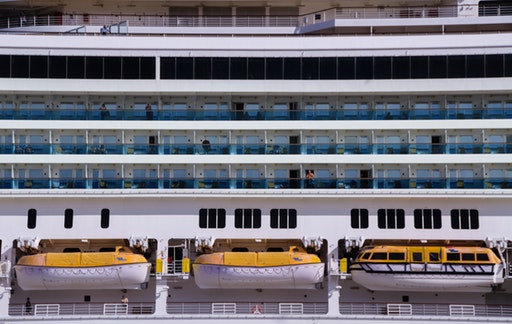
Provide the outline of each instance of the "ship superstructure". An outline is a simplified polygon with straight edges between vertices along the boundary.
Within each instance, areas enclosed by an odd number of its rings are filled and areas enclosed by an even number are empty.
[[[330,322],[512,322],[510,266],[512,186],[512,3],[505,1],[368,1],[364,2],[296,1],[58,1],[3,2],[0,6],[0,230],[1,251],[0,322],[144,321],[185,323],[216,322],[323,323]]]

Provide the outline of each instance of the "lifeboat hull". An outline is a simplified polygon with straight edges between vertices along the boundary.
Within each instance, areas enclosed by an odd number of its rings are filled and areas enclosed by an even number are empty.
[[[401,273],[369,272],[362,270],[352,270],[352,280],[368,289],[376,291],[405,291],[410,290],[428,292],[488,292],[492,290],[493,286],[505,282],[500,275],[502,267],[497,267],[498,269],[493,273],[482,274],[474,273],[463,274],[459,273]]]
[[[194,264],[194,275],[197,286],[204,289],[299,289],[315,289],[319,283],[323,281],[324,263],[317,263],[315,264],[308,264],[262,267],[252,267],[232,266],[201,264]]]
[[[15,268],[18,285],[24,290],[48,290],[95,289],[140,289],[144,283],[148,282],[151,267],[150,263],[138,263],[134,264],[129,264],[94,267],[64,267],[36,266],[16,265]]]

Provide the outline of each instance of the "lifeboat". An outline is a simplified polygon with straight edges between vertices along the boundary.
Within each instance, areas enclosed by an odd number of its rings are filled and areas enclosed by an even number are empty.
[[[129,251],[124,247],[117,247],[115,252],[88,252],[66,253],[45,253],[23,256],[14,267],[19,286],[24,290],[58,290],[81,289],[140,289],[149,279],[151,265],[143,256]]]
[[[480,247],[404,246],[377,246],[364,249],[358,256],[350,268],[353,280],[359,284],[371,290],[378,291],[397,291],[410,290],[430,292],[446,291],[451,292],[484,292],[491,291],[495,286],[504,282],[502,261],[497,257],[491,249]]]
[[[200,288],[207,289],[217,288],[226,289],[313,289],[323,281],[324,265],[316,255],[307,253],[292,246],[288,252],[219,252],[198,256],[193,265],[195,281]]]

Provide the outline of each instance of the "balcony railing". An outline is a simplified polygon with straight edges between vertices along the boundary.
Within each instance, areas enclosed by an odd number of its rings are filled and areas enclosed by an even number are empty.
[[[463,177],[445,178],[389,177],[368,178],[334,177],[330,178],[318,177],[313,180],[304,178],[264,178],[242,177],[238,178],[222,177],[188,177],[184,178],[176,177],[161,178],[155,177],[96,178],[78,177],[74,178],[64,177],[55,177],[51,179],[44,177],[33,177],[31,178],[4,178],[0,180],[0,189],[499,189],[512,188],[512,178],[493,178],[489,177],[483,178],[476,177],[468,178]]]
[[[151,155],[195,155],[199,154],[220,155],[289,155],[293,154],[308,155],[378,154],[512,154],[512,143],[502,142],[474,142],[472,143],[451,143],[441,144],[421,143],[399,144],[358,144],[354,143],[332,144],[219,144],[212,143],[206,146],[200,143],[196,144],[94,144],[75,143],[61,144],[38,143],[22,144],[0,143],[0,154],[70,154],[81,155],[88,154]]]
[[[512,108],[508,102],[507,105],[500,108],[443,109],[390,109],[386,110],[378,109],[327,109],[305,110],[301,109],[293,110],[264,110],[245,112],[229,110],[211,110],[197,109],[175,110],[153,110],[151,114],[147,114],[145,110],[121,109],[109,109],[107,114],[97,110],[41,109],[0,109],[0,119],[11,120],[163,120],[262,120],[444,120],[467,119],[512,119]]]

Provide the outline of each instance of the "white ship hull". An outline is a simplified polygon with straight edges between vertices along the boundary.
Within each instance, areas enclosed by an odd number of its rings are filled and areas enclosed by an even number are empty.
[[[207,289],[211,288],[232,289],[314,289],[323,280],[324,264],[309,264],[285,266],[265,267],[242,267],[196,264],[194,267],[195,283],[201,288]]]
[[[119,265],[99,267],[85,267],[77,268],[34,266],[15,266],[15,268],[18,284],[23,290],[65,290],[88,289],[140,289],[142,284],[148,282],[149,278],[149,271],[151,266],[148,262],[141,264],[135,264]]]

